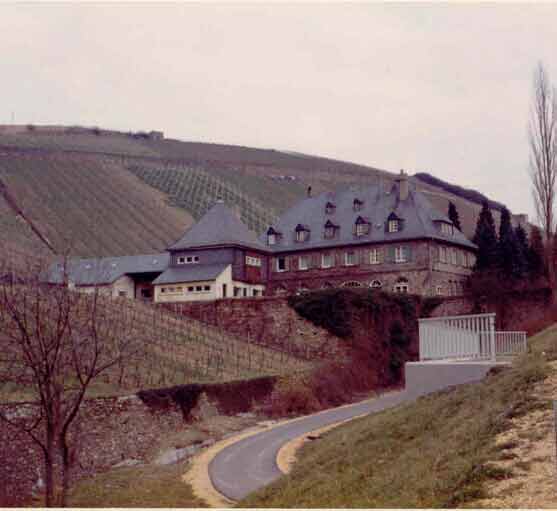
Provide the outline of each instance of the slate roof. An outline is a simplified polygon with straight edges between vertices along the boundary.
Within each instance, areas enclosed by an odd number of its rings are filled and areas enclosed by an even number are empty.
[[[356,245],[364,243],[397,241],[427,238],[441,240],[472,249],[477,247],[455,228],[454,235],[442,234],[435,222],[442,221],[451,223],[448,218],[433,207],[426,197],[409,183],[409,197],[401,202],[399,198],[399,183],[394,183],[391,188],[378,185],[363,188],[324,193],[314,197],[306,198],[283,214],[273,228],[282,234],[281,242],[265,248],[273,252],[299,251],[314,248],[323,248],[344,245]],[[358,237],[354,235],[354,225],[359,215],[372,222],[368,234]],[[385,232],[385,222],[392,213],[403,220],[403,230],[392,233]],[[310,228],[310,237],[307,242],[295,242],[295,228],[301,224]],[[335,237],[331,239],[324,239],[324,226],[328,219],[339,227]],[[329,201],[336,206],[331,214],[326,214],[326,205]],[[354,212],[354,199],[363,200],[363,205]],[[260,237],[260,241],[266,245],[266,233]]]
[[[195,282],[213,280],[219,276],[229,265],[228,263],[222,263],[218,264],[207,265],[199,264],[191,264],[184,267],[177,268],[173,267],[169,268],[152,282],[155,284],[169,284]]]
[[[93,285],[111,284],[119,278],[127,274],[131,275],[141,273],[162,272],[168,267],[170,259],[169,252],[155,254],[115,257],[80,259],[72,259],[68,261],[66,270],[68,275],[68,279],[76,285],[88,286]],[[47,279],[49,283],[62,283],[64,268],[62,263],[55,263],[49,269]]]
[[[206,247],[231,244],[236,245],[240,245],[261,250],[265,250],[265,245],[259,241],[256,234],[248,229],[246,225],[221,201],[218,201],[203,217],[186,232],[182,238],[168,248],[168,250],[177,250]]]

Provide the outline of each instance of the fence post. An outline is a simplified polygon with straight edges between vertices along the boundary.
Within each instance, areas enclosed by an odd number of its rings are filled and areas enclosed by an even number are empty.
[[[490,341],[491,357],[491,361],[494,362],[496,361],[496,352],[495,329],[495,316],[493,315],[489,317],[489,329]]]

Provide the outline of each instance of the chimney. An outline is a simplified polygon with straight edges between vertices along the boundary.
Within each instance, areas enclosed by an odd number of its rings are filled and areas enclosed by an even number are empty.
[[[409,194],[409,188],[408,177],[405,173],[403,169],[402,170],[401,168],[399,177],[395,180],[398,182],[399,188],[399,201],[403,201],[407,199]]]

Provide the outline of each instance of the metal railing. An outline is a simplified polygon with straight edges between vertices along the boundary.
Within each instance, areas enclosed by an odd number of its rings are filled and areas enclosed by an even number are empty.
[[[453,359],[460,360],[474,360],[474,359],[495,361],[497,356],[511,356],[527,351],[526,332],[513,332],[495,331],[495,313],[483,314],[441,317],[437,318],[424,318],[419,320],[419,337],[420,361]]]

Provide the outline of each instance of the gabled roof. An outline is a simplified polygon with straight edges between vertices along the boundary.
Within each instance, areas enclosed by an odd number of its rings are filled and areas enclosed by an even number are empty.
[[[172,267],[168,269],[153,281],[153,284],[159,285],[162,284],[170,284],[196,282],[214,280],[230,265],[227,263],[223,263],[219,264],[204,265],[200,264],[193,264],[178,268]]]
[[[472,249],[477,247],[459,231],[455,229],[454,235],[442,233],[435,223],[441,220],[451,223],[447,216],[435,209],[424,195],[413,187],[412,183],[408,183],[409,189],[408,197],[401,201],[399,197],[399,184],[395,183],[389,190],[381,186],[374,186],[336,191],[335,196],[335,222],[340,228],[340,235],[331,240],[319,234],[327,219],[324,206],[331,200],[331,194],[325,193],[304,199],[284,213],[273,227],[284,234],[280,243],[266,248],[274,253],[305,250],[313,248],[324,248],[345,245],[357,245],[366,243],[399,241],[424,238],[441,240]],[[305,242],[295,242],[292,236],[286,235],[295,231],[298,225],[302,225],[317,234]],[[360,216],[371,223],[368,234],[355,237],[353,227]],[[396,232],[385,232],[385,223],[390,217],[404,220],[403,230]],[[355,198],[363,202],[362,208],[355,211],[353,206]]]
[[[148,273],[161,273],[168,267],[170,256],[167,252],[159,254],[80,259],[70,259],[66,263],[60,262],[54,264],[49,268],[46,280],[51,283],[58,284],[63,282],[65,273],[68,280],[79,286],[88,286],[110,284],[125,275]]]
[[[257,249],[264,250],[265,248],[258,239],[255,233],[249,230],[246,225],[242,223],[235,213],[225,206],[224,202],[218,201],[205,215],[184,234],[182,238],[169,247],[168,250],[178,250],[225,245],[239,245]]]

